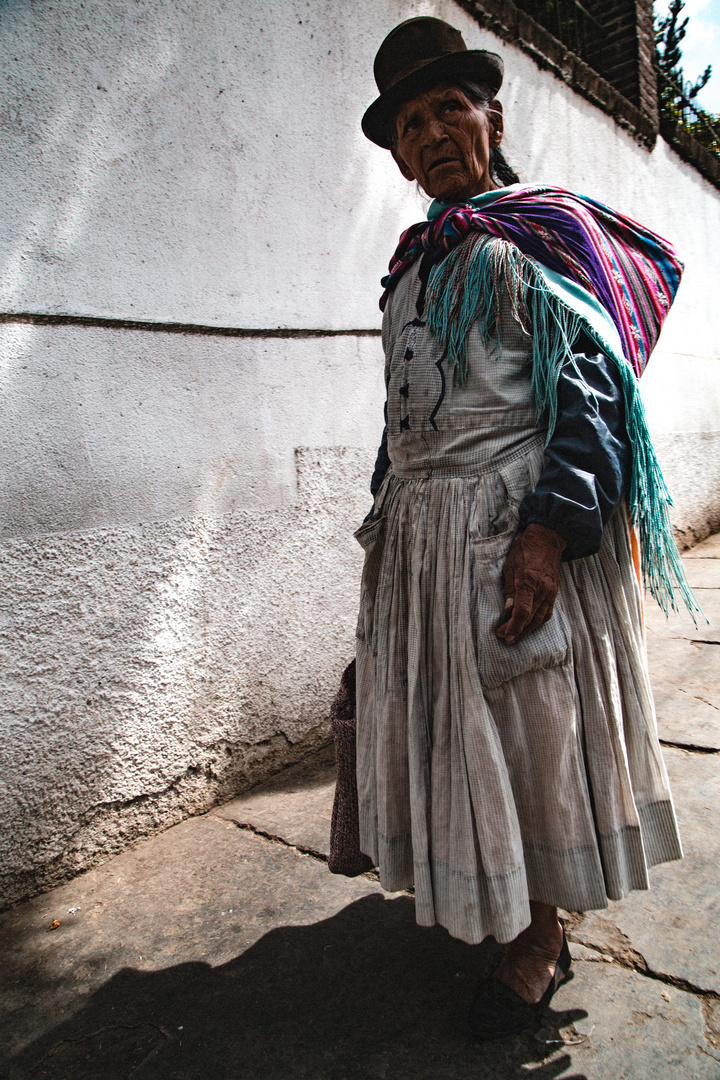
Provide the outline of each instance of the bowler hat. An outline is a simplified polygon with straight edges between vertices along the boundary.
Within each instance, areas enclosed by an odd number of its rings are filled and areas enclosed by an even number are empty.
[[[497,54],[484,50],[468,50],[460,32],[442,20],[430,17],[417,17],[401,23],[383,41],[375,58],[374,73],[380,96],[369,106],[362,119],[362,131],[372,141],[386,148],[390,147],[389,128],[401,104],[433,85],[460,76],[488,86],[494,96],[501,86],[503,77],[503,61]]]

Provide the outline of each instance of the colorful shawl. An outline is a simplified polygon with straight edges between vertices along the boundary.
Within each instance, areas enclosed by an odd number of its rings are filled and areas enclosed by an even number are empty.
[[[554,187],[515,185],[480,195],[459,206],[433,202],[426,221],[412,226],[402,236],[383,283],[381,310],[403,274],[419,256],[428,251],[435,264],[429,276],[425,319],[453,361],[458,382],[467,374],[467,334],[476,324],[484,341],[499,345],[499,298],[502,289],[509,292],[515,316],[533,340],[532,387],[539,415],[547,415],[549,441],[557,418],[557,378],[582,330],[617,364],[623,383],[626,427],[633,449],[633,468],[628,501],[631,520],[639,532],[644,582],[665,612],[677,608],[675,586],[692,615],[701,610],[686,580],[668,516],[672,504],[650,437],[638,383],[678,287],[683,267],[669,242],[595,200]]]
[[[438,261],[474,230],[510,241],[524,254],[582,286],[602,305],[615,323],[626,356],[638,377],[642,374],[680,282],[682,265],[670,244],[631,219],[590,198],[555,187],[517,185],[478,196],[463,205],[431,204],[428,222],[417,223],[403,234],[390,264],[380,305],[383,310],[390,290],[419,255],[428,251]]]

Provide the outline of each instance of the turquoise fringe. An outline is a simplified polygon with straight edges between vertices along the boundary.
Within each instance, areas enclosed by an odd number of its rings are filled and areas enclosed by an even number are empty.
[[[674,537],[668,509],[672,503],[650,436],[637,378],[619,349],[610,349],[587,317],[574,310],[550,288],[538,265],[511,244],[479,233],[458,246],[430,272],[426,305],[426,323],[449,353],[458,383],[464,382],[468,372],[467,339],[471,327],[477,323],[483,342],[500,349],[499,297],[509,295],[513,313],[533,341],[532,386],[538,417],[547,416],[549,442],[557,421],[557,383],[562,366],[572,355],[572,344],[583,329],[616,364],[622,375],[626,428],[634,452],[629,502],[630,519],[638,530],[642,559],[643,582],[667,616],[670,609],[678,611],[677,591],[697,626],[696,613],[703,613],[689,585]]]

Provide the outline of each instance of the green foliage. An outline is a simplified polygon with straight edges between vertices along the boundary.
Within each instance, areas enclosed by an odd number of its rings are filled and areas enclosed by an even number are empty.
[[[720,115],[713,115],[700,108],[695,99],[711,78],[712,66],[708,65],[703,73],[694,83],[686,79],[681,65],[682,55],[681,44],[687,33],[688,17],[681,18],[685,5],[684,0],[672,0],[666,16],[657,20],[655,30],[659,102],[661,120],[678,124],[710,151],[720,158]]]

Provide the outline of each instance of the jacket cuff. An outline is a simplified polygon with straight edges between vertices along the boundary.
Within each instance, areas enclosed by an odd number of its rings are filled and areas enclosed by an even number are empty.
[[[566,546],[562,554],[562,561],[571,561],[595,554],[599,551],[602,539],[603,525],[599,511],[591,511],[556,494],[549,492],[538,494],[533,492],[526,496],[520,505],[520,525],[523,530],[530,524],[539,524],[555,530],[565,541]]]

